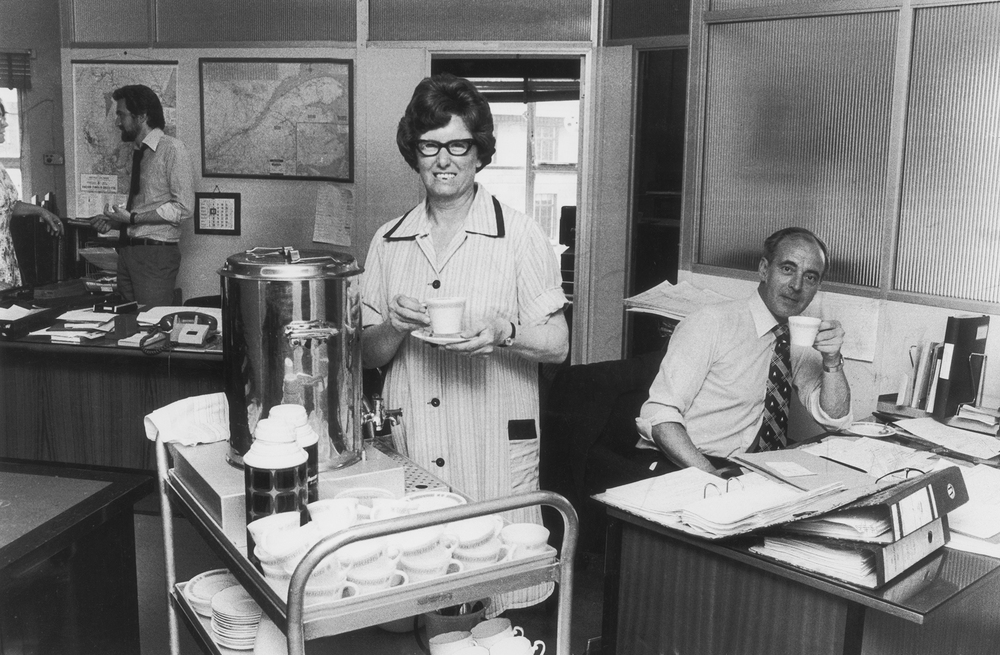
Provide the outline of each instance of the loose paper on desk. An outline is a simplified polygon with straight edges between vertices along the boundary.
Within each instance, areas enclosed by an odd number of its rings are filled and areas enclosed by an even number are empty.
[[[90,264],[103,271],[116,271],[117,267],[118,255],[115,249],[110,247],[93,247],[89,248],[81,248],[78,253]]]
[[[731,298],[710,290],[697,288],[685,281],[673,286],[668,280],[653,288],[624,300],[627,311],[649,313],[680,320],[692,312],[705,305],[718,303]]]
[[[898,427],[921,439],[946,448],[951,451],[983,459],[988,459],[1000,454],[1000,440],[990,436],[943,425],[931,417],[899,420],[893,424]]]
[[[43,310],[41,309],[28,309],[15,304],[8,308],[0,308],[0,320],[7,321],[13,321]]]
[[[927,472],[933,464],[931,460],[938,459],[931,453],[884,441],[867,438],[828,437],[819,442],[799,449],[825,459],[829,459],[864,471],[873,477],[879,478],[891,472],[912,468]]]

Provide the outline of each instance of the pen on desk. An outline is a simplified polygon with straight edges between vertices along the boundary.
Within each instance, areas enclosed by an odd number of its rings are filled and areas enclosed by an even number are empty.
[[[870,472],[859,467],[851,465],[823,455],[819,455],[818,457],[845,467],[846,467],[866,474]]]

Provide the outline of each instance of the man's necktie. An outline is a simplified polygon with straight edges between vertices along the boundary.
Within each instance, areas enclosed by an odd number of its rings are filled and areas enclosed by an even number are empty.
[[[791,396],[791,371],[788,324],[779,324],[773,330],[776,338],[767,380],[762,422],[752,451],[766,451],[784,448],[787,442],[788,409]]]
[[[143,158],[144,153],[148,146],[143,143],[139,148],[133,150],[133,154],[129,194],[127,199],[126,210],[131,213],[133,207],[134,201],[139,191],[140,183],[141,162]],[[128,224],[124,223],[120,226],[119,233],[119,245],[124,246],[127,242],[127,234]]]

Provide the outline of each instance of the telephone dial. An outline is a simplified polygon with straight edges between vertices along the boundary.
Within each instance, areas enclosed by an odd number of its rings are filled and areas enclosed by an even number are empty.
[[[153,355],[166,351],[178,345],[205,346],[218,332],[218,325],[215,317],[199,312],[189,311],[170,314],[163,317],[140,341],[140,350],[146,354]]]

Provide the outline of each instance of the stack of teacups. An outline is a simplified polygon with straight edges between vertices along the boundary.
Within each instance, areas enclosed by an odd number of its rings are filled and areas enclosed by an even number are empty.
[[[499,515],[488,515],[455,522],[448,525],[446,532],[456,540],[457,544],[453,552],[453,557],[462,564],[466,571],[478,569],[506,560],[509,555],[509,549],[498,537],[504,522]]]
[[[335,499],[352,498],[357,500],[357,518],[358,522],[365,522],[371,520],[373,508],[377,501],[395,501],[397,496],[387,489],[376,487],[355,487],[341,491],[334,495]]]
[[[428,640],[428,644],[431,655],[455,655],[468,649],[476,647],[476,643],[470,631],[454,631],[442,633],[434,636]]]
[[[347,579],[355,585],[359,594],[366,594],[405,584],[408,580],[406,573],[397,569],[400,555],[398,550],[389,546],[387,538],[379,537],[351,543],[337,551],[340,562],[347,571]]]
[[[400,561],[400,568],[407,573],[409,582],[415,583],[437,578],[445,575],[459,573],[465,569],[463,563],[453,558],[453,553],[458,542],[453,537],[442,534],[443,526],[431,526],[426,528],[411,531],[405,534],[409,536],[408,540],[398,542],[401,554]]]
[[[542,554],[549,550],[548,544],[549,530],[539,524],[531,523],[517,523],[504,526],[500,533],[500,539],[510,549],[510,559],[522,559]]]
[[[532,642],[527,638],[523,636],[511,636],[498,641],[491,646],[488,651],[489,655],[544,655],[546,647],[544,642],[540,640]]]
[[[480,622],[471,629],[471,633],[477,645],[490,649],[494,645],[506,639],[517,636],[523,636],[523,629],[512,625],[508,618],[498,617]]]

